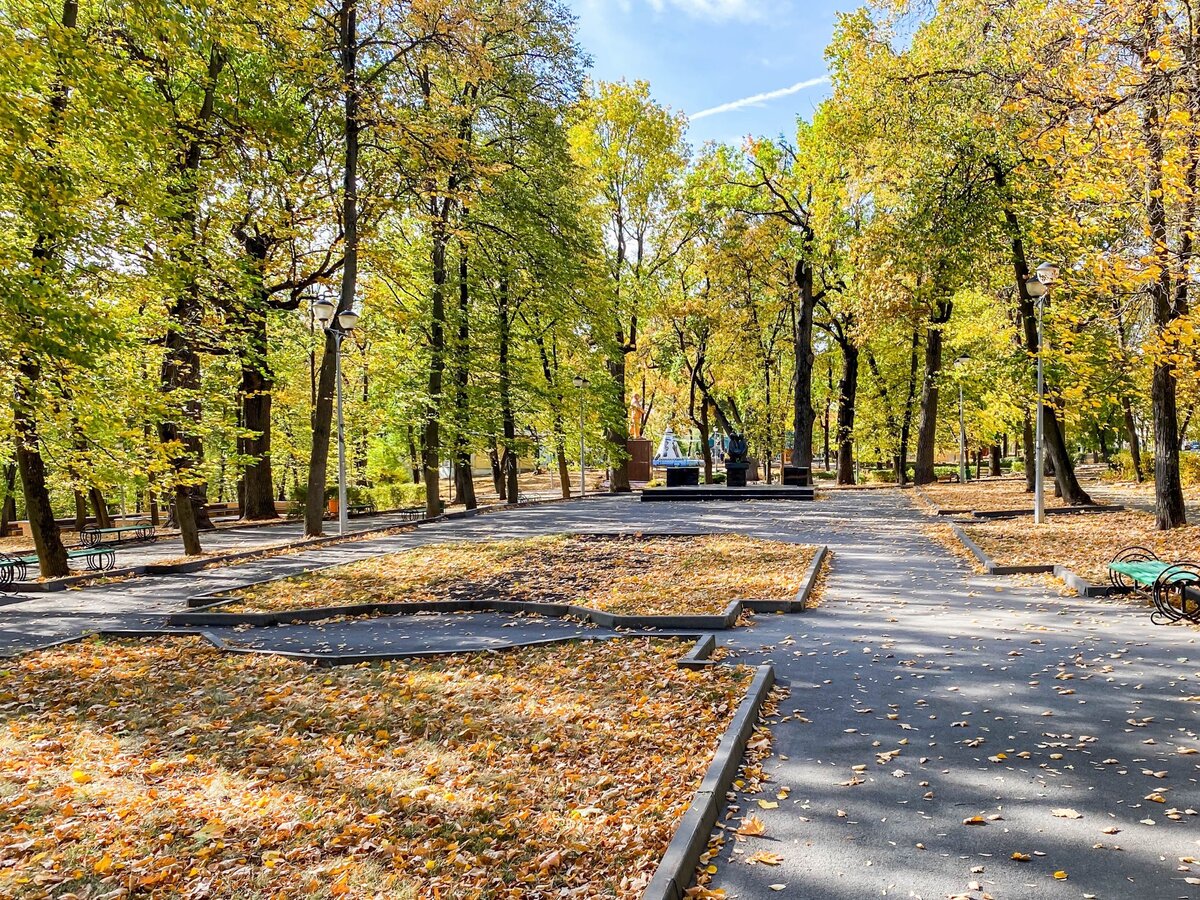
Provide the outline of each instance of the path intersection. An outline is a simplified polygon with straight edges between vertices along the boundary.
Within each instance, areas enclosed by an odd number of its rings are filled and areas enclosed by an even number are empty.
[[[1062,597],[1051,581],[981,576],[925,533],[931,523],[896,490],[827,493],[816,503],[640,504],[630,497],[548,505],[430,524],[417,530],[176,576],[136,579],[32,598],[0,608],[0,653],[14,653],[103,628],[155,629],[193,595],[441,541],[516,538],[557,532],[734,531],[779,540],[828,545],[833,554],[821,607],[803,614],[755,616],[753,626],[717,635],[738,662],[771,663],[790,692],[773,721],[774,755],[764,764],[771,781],[765,793],[735,799],[725,818],[727,835],[713,883],[731,898],[794,897],[806,900],[860,900],[864,898],[1200,898],[1200,780],[1200,630],[1150,625],[1147,610],[1127,601]],[[462,650],[519,644],[581,632],[610,637],[605,630],[564,621],[462,614],[393,617],[215,633],[246,648],[293,652]],[[733,839],[733,830],[751,813],[766,826],[763,836]],[[762,851],[773,864],[749,861]]]

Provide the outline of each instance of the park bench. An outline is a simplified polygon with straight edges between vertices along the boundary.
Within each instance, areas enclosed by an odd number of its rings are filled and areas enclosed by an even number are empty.
[[[936,481],[942,484],[961,483],[960,476],[956,473],[951,473],[951,474],[939,476]]]
[[[368,515],[376,513],[376,509],[373,503],[366,503],[362,504],[352,504],[348,505],[348,512],[350,516],[359,515]]]
[[[1108,565],[1110,583],[1122,591],[1139,591],[1149,594],[1156,609],[1150,620],[1156,624],[1167,624],[1185,620],[1200,624],[1200,565],[1188,562],[1169,563],[1162,560],[1152,551],[1142,547],[1135,546],[1121,550]]]
[[[80,540],[84,547],[97,547],[106,543],[117,544],[138,541],[147,541],[152,542],[157,538],[154,526],[148,522],[138,524],[104,528],[93,526],[86,526],[80,533]]]
[[[30,568],[38,565],[37,555],[16,556],[0,553],[0,590],[6,589],[16,582],[23,582],[28,579]],[[81,559],[85,561],[87,569],[92,572],[110,571],[115,567],[116,553],[112,547],[81,547],[67,550],[68,559]]]

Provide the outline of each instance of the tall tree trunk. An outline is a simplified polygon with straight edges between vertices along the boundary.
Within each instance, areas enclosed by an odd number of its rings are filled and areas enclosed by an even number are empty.
[[[459,249],[458,282],[458,324],[452,373],[454,392],[455,425],[454,434],[455,494],[454,502],[463,504],[466,509],[474,509],[478,506],[472,477],[471,450],[469,437],[470,415],[469,404],[470,322],[469,263],[467,247],[460,240]]]
[[[990,468],[989,472],[992,477],[998,477],[1002,475],[1002,449],[999,443],[993,443],[990,448]]]
[[[840,382],[837,418],[838,460],[837,483],[843,485],[852,485],[856,483],[853,454],[854,444],[854,427],[860,351],[849,341],[839,341],[843,357],[843,370]]]
[[[1032,273],[1026,255],[1023,234],[1019,220],[1008,197],[1007,175],[1002,165],[994,159],[991,163],[994,180],[1003,201],[1005,225],[1010,241],[1010,257],[1018,292],[1018,309],[1022,326],[1021,335],[1026,353],[1032,357],[1037,355],[1039,344],[1036,307],[1026,288]],[[1048,403],[1043,423],[1043,435],[1048,458],[1053,462],[1058,489],[1069,505],[1092,505],[1093,501],[1079,483],[1066,445],[1057,411]],[[1050,395],[1050,385],[1047,379],[1046,390]]]
[[[796,391],[794,400],[793,419],[794,438],[791,462],[792,466],[811,467],[813,436],[816,416],[812,401],[813,373],[815,358],[813,347],[813,333],[815,309],[813,269],[806,261],[797,261],[794,273],[798,295],[798,309],[793,306],[793,341]],[[828,470],[828,409],[827,405],[825,426],[826,464]]]
[[[534,340],[539,352],[543,375],[549,392],[553,399],[553,440],[558,469],[561,495],[563,499],[571,499],[571,481],[566,449],[564,402],[564,396],[558,388],[555,373],[557,369],[557,345],[555,341],[553,362],[544,334],[534,328]]]
[[[449,238],[446,218],[449,214],[450,198],[439,201],[435,195],[431,203],[434,214],[431,251],[432,273],[431,314],[426,408],[422,444],[422,455],[426,493],[427,516],[433,517],[441,513],[439,473],[441,442],[440,419],[445,363],[445,288],[447,281],[447,246]]]
[[[351,310],[355,304],[357,284],[359,237],[358,175],[361,131],[360,90],[357,65],[359,49],[357,26],[357,0],[343,0],[337,12],[338,50],[343,92],[343,170],[342,174],[344,249],[340,296],[335,315]],[[315,400],[312,416],[312,438],[306,494],[305,535],[315,537],[322,535],[325,509],[325,497],[336,386],[337,337],[327,331],[325,335],[324,352],[317,376]]]
[[[908,484],[908,457],[916,396],[917,374],[919,370],[920,350],[920,328],[913,328],[910,346],[909,369],[905,402],[901,427],[897,468],[897,483],[902,486]]]
[[[1150,73],[1154,89],[1144,104],[1142,124],[1147,153],[1146,182],[1146,215],[1153,254],[1157,258],[1158,276],[1149,287],[1154,324],[1162,332],[1187,312],[1187,295],[1182,297],[1171,290],[1171,257],[1165,201],[1163,197],[1165,157],[1159,95],[1163,93],[1156,64],[1146,59],[1141,69]],[[1151,386],[1151,400],[1154,419],[1154,519],[1159,529],[1177,528],[1187,524],[1187,510],[1183,503],[1183,483],[1180,477],[1180,429],[1178,425],[1177,382],[1174,366],[1164,353],[1159,355],[1154,364]],[[1147,41],[1147,47],[1157,46],[1157,18]]]
[[[0,539],[6,537],[9,529],[16,518],[16,508],[15,489],[17,474],[17,465],[15,461],[5,465],[3,478],[4,484],[4,496],[0,504]]]
[[[38,557],[41,574],[45,577],[61,577],[70,573],[66,552],[51,505],[36,414],[36,390],[41,372],[36,359],[23,353],[18,356],[14,393],[13,414],[16,443],[16,459],[26,503],[27,516]],[[39,273],[49,277],[62,261],[55,254],[56,236],[48,229],[37,234],[32,250],[32,256]],[[67,108],[69,88],[59,70],[49,100],[51,108],[48,142],[57,142],[58,126]],[[78,7],[76,0],[64,0],[61,17],[64,30],[72,31],[77,27]],[[50,163],[51,181],[56,181],[61,174],[56,164]],[[49,202],[56,202],[52,194]]]
[[[702,399],[700,405],[699,420],[698,424],[701,434],[701,441],[704,470],[704,482],[707,486],[713,484],[714,467],[712,447],[709,441],[709,436],[711,432],[711,427],[709,415],[709,405],[707,400]]]
[[[607,367],[613,382],[617,410],[621,418],[612,420],[605,433],[610,450],[610,462],[611,470],[610,493],[627,493],[631,491],[629,476],[628,437],[629,439],[627,392],[627,357],[623,351],[607,361]]]
[[[1133,411],[1131,402],[1128,396],[1122,396],[1121,403],[1128,442],[1130,450],[1132,464],[1136,483],[1142,483],[1144,479],[1141,456],[1140,440]]]
[[[508,278],[501,278],[497,298],[499,348],[498,353],[498,374],[503,447],[501,461],[504,478],[506,499],[509,504],[519,503],[518,464],[519,456],[516,444],[516,425],[513,405],[510,354],[511,318]]]
[[[41,575],[45,577],[61,577],[69,574],[69,567],[64,544],[51,505],[44,462],[40,449],[40,438],[35,411],[37,402],[32,387],[40,380],[36,363],[24,358],[20,363],[13,406],[17,459],[26,505],[27,517],[39,561]]]
[[[406,426],[407,445],[408,455],[412,479],[414,484],[421,484],[422,474],[415,436],[415,430],[411,423]]]
[[[877,394],[884,411],[887,434],[895,440],[901,440],[901,432],[883,375],[872,351],[867,347],[865,351],[869,369],[875,382]],[[898,471],[900,463],[900,452],[898,447],[893,449],[892,458],[893,469]]]
[[[914,476],[914,484],[921,485],[936,482],[935,460],[937,435],[936,431],[939,400],[940,375],[942,364],[943,328],[953,313],[952,301],[942,300],[937,302],[930,319],[926,334],[925,362]]]
[[[88,524],[87,501],[84,493],[77,489],[73,490],[74,512],[73,528],[76,533],[81,533]]]
[[[504,501],[507,499],[507,490],[505,474],[501,464],[501,459],[496,444],[494,435],[489,451],[489,460],[492,476],[493,486],[499,500]]]
[[[243,432],[238,439],[238,454],[247,460],[239,491],[240,514],[244,519],[255,521],[277,518],[274,502],[274,481],[271,456],[272,434],[271,416],[274,379],[268,356],[268,308],[270,299],[265,281],[268,243],[260,237],[244,233],[239,236],[246,254],[247,274],[250,281],[248,303],[245,312],[245,338],[239,349],[241,365],[241,382],[239,387],[240,413]]]

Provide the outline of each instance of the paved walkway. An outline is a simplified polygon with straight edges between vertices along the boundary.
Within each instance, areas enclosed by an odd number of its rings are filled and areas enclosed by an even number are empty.
[[[1063,599],[1045,583],[979,576],[921,532],[928,522],[898,491],[829,493],[817,503],[641,504],[626,497],[538,507],[431,525],[414,532],[170,578],[143,579],[35,599],[0,610],[0,649],[17,650],[107,624],[151,627],[192,594],[449,539],[475,540],[575,530],[732,531],[830,546],[835,555],[822,607],[802,615],[759,615],[754,628],[721,635],[745,662],[771,661],[792,693],[773,729],[776,754],[765,765],[774,782],[769,793],[737,800],[729,822],[753,811],[766,824],[766,835],[726,844],[715,885],[740,898],[787,897],[820,900],[883,897],[1197,898],[1200,866],[1182,861],[1199,855],[1200,757],[1179,752],[1200,746],[1200,689],[1200,631],[1150,626],[1144,610],[1118,601]],[[534,640],[563,635],[580,626],[558,621],[458,615],[408,617],[222,633],[227,638],[279,649],[440,648],[465,641]],[[780,865],[747,862],[759,849],[780,855]],[[758,798],[779,803],[775,809],[760,809]]]
[[[1200,703],[1185,700],[1200,695],[1200,631],[1150,626],[1145,611],[1124,602],[1062,598],[1040,583],[976,576],[966,565],[915,531],[924,521],[893,494],[857,497],[852,514],[828,539],[836,554],[822,608],[803,617],[761,617],[755,630],[737,635],[738,657],[748,662],[771,661],[793,692],[773,730],[776,754],[766,765],[775,786],[791,788],[775,809],[760,809],[756,798],[739,798],[732,822],[751,811],[766,824],[766,837],[727,843],[715,885],[740,898],[780,896],[770,885],[788,885],[783,896],[820,900],[903,897],[1199,898],[1200,865],[1180,862],[1200,855],[1200,755],[1182,755],[1180,749],[1200,748]],[[777,867],[746,862],[759,849],[782,856]]]

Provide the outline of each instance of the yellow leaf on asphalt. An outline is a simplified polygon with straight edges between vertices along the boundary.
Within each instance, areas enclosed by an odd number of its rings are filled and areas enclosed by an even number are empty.
[[[775,866],[783,863],[783,856],[769,851],[758,851],[747,858],[747,863],[761,863],[766,865]]]

